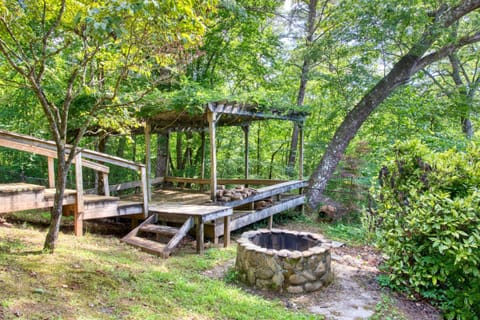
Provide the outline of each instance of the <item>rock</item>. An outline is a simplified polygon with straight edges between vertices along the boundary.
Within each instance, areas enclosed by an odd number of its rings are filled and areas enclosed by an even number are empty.
[[[261,267],[257,269],[256,276],[259,279],[271,279],[274,274],[274,273],[271,269],[263,268],[265,267]]]
[[[326,265],[323,263],[319,263],[317,267],[314,271],[315,276],[318,276],[316,277],[323,275],[326,271]]]
[[[287,287],[287,292],[290,293],[298,294],[299,293],[303,293],[304,291],[303,287],[301,286],[291,286]]]
[[[303,275],[297,274],[293,274],[288,278],[289,283],[296,285],[305,283],[307,280]]]
[[[305,287],[305,291],[309,292],[318,290],[319,289],[323,286],[323,282],[321,281],[315,281],[317,282],[312,282],[306,283],[304,287]]]
[[[272,278],[272,283],[279,288],[281,288],[283,285],[284,281],[284,277],[282,273],[283,272],[277,272]]]
[[[309,281],[313,281],[316,280],[316,276],[309,271],[307,270],[306,270],[302,272],[302,276]]]

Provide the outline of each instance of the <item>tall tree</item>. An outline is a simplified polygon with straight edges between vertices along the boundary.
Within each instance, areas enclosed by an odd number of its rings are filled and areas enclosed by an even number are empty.
[[[0,2],[0,63],[8,68],[11,73],[15,73],[15,82],[31,90],[35,94],[48,122],[51,136],[56,145],[58,162],[56,180],[56,190],[50,225],[43,248],[54,252],[60,224],[67,174],[76,153],[78,145],[90,123],[100,111],[130,107],[140,100],[146,93],[163,79],[163,67],[176,68],[179,62],[187,60],[197,44],[204,29],[205,18],[214,1],[135,1],[123,0],[103,1],[8,0]],[[77,100],[82,100],[81,110],[75,120],[80,123],[74,137],[68,137],[69,122]],[[68,155],[66,143],[70,140],[73,148]]]
[[[298,47],[302,52],[303,60],[299,66],[300,70],[300,78],[296,101],[296,105],[300,107],[304,104],[307,87],[311,70],[316,66],[319,55],[312,49],[328,31],[327,22],[331,14],[330,9],[330,0],[308,0],[306,1],[299,1],[292,9],[290,15],[291,23],[296,24],[295,20],[304,20],[304,25],[300,24],[303,32],[303,43]],[[296,160],[296,152],[298,147],[299,129],[298,123],[294,123],[293,128],[287,165],[287,175],[293,176],[293,170]]]
[[[444,3],[430,12],[419,12],[423,29],[420,35],[412,34],[413,39],[406,52],[394,63],[392,67],[380,81],[364,95],[361,99],[349,112],[336,131],[318,165],[309,179],[308,206],[314,210],[322,201],[322,194],[326,187],[328,181],[337,166],[349,144],[363,124],[377,107],[398,87],[405,84],[419,71],[435,62],[447,57],[461,48],[480,41],[480,24],[476,23],[473,27],[471,25],[463,31],[461,23],[469,20],[479,20],[475,14],[480,6],[480,0],[464,0],[455,5]],[[448,36],[456,23],[460,23],[459,30],[465,32],[453,41]]]

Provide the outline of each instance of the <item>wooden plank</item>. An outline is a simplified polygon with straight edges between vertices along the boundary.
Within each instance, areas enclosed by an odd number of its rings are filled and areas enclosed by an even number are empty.
[[[145,224],[147,225],[143,225],[140,229],[140,231],[164,235],[173,236],[178,233],[180,229],[178,228],[173,227],[169,226],[154,224]]]
[[[141,227],[145,225],[154,223],[156,218],[154,214],[150,216],[138,226],[132,230],[124,237],[120,240],[126,242],[127,240],[131,238],[136,237]]]
[[[300,181],[291,181],[278,184],[257,189],[257,194],[248,197],[240,200],[230,201],[231,202],[218,203],[224,206],[235,207],[240,206],[244,204],[263,199],[282,193],[287,192],[293,190],[302,188],[308,185],[308,181]]]
[[[49,188],[55,188],[55,175],[54,162],[54,158],[50,157],[47,158],[48,166],[48,174]]]
[[[144,191],[147,195],[147,200],[151,202],[151,180],[150,182],[151,176],[151,126],[149,122],[147,121],[145,125],[144,131],[145,139],[145,161],[146,169],[145,167],[146,175],[146,188]],[[142,175],[142,180],[143,178],[143,173]]]
[[[32,153],[43,152],[51,152],[48,154],[44,154],[42,155],[56,157],[56,147],[55,142],[45,140],[25,135],[10,132],[4,130],[0,130],[0,146],[12,148],[10,145],[15,144],[20,148],[27,148],[22,151],[34,152]],[[84,158],[96,161],[104,162],[127,168],[134,170],[140,170],[140,167],[144,167],[144,165],[136,163],[132,161],[109,155],[95,151],[86,149],[81,149]],[[66,153],[71,152],[71,145],[66,145]],[[6,141],[8,145],[4,145]]]
[[[282,180],[260,179],[235,179],[217,179],[217,184],[228,185],[272,185],[285,182],[288,182],[288,180]],[[210,184],[210,179],[189,178],[181,177],[165,177],[164,182],[179,183],[204,184]]]
[[[149,211],[149,206],[148,189],[148,185],[146,169],[145,167],[142,167],[141,170],[142,191],[143,199],[143,207],[145,216],[147,216]]]
[[[76,194],[76,207],[74,221],[74,231],[76,236],[83,236],[83,219],[84,209],[83,188],[83,184],[82,161],[82,153],[79,151],[75,157],[75,168]]]
[[[243,126],[242,128],[244,132],[244,175],[245,179],[248,179],[249,175],[249,126]]]
[[[164,257],[164,252],[165,244],[158,242],[139,237],[135,236],[126,239],[122,239],[122,241],[128,244],[136,247],[146,252]]]
[[[305,196],[297,196],[287,200],[283,200],[282,203],[276,204],[270,207],[260,210],[256,211],[253,213],[236,217],[235,214],[232,218],[230,224],[230,232],[234,231],[259,221],[276,214],[302,205],[305,200]],[[217,219],[215,230],[215,234],[218,236],[222,236],[224,231],[224,227],[221,222],[219,223]]]
[[[105,196],[109,196],[110,195],[110,191],[108,177],[108,173],[103,173],[104,190],[104,194]]]
[[[165,214],[166,215],[172,214],[176,215],[195,216],[201,217],[203,222],[219,218],[223,218],[225,216],[231,215],[233,212],[232,208],[228,207],[221,206],[205,205],[185,204],[173,203],[162,203],[160,204],[155,204],[151,205],[149,209],[150,213],[156,213],[161,215]]]
[[[189,230],[193,228],[194,224],[194,219],[191,217],[189,217],[178,231],[174,236],[167,244],[164,250],[164,257],[167,257],[172,251],[180,242],[187,234]]]
[[[211,198],[212,202],[216,202],[217,178],[217,168],[216,145],[216,114],[213,112],[207,112],[207,117],[209,125],[210,147],[210,157],[211,161],[210,166],[211,166],[210,171],[210,188]]]
[[[143,216],[143,204],[140,202],[131,202],[119,201],[117,205],[117,208],[118,216],[131,215],[135,215],[142,214],[142,218]]]
[[[44,156],[51,158],[57,158],[57,154],[56,150],[47,149],[33,145],[25,144],[12,140],[4,139],[0,134],[0,146],[36,154]],[[83,160],[83,166],[97,171],[108,173],[110,169],[106,166],[87,160]]]
[[[202,217],[197,216],[196,218],[195,216],[196,232],[196,249],[197,253],[202,254],[203,254],[204,250],[204,224],[202,219],[200,218]]]
[[[230,244],[230,216],[225,216],[224,219],[224,246],[225,248],[229,246]]]
[[[303,174],[304,176],[304,170],[303,166],[304,162],[304,134],[303,121],[300,125],[299,123],[299,134],[300,138],[299,149],[299,159],[298,157],[299,165],[299,179],[302,180],[304,179]]]

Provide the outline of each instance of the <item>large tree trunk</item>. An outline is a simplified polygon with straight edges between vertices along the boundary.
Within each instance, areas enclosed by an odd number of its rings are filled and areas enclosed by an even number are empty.
[[[379,104],[383,102],[397,87],[410,79],[412,70],[420,56],[407,55],[396,63],[392,70],[372,89],[364,96],[361,100],[348,114],[336,131],[325,152],[319,164],[309,179],[309,187],[307,195],[309,209],[316,209],[323,199],[322,194],[331,176],[335,170],[347,147],[362,125]]]
[[[307,195],[307,204],[310,210],[316,209],[323,199],[322,193],[325,189],[330,178],[342,157],[348,145],[362,125],[376,108],[382,102],[399,86],[407,82],[417,72],[430,64],[446,57],[463,46],[480,41],[480,31],[448,44],[434,52],[425,55],[435,41],[442,36],[442,32],[451,26],[462,17],[480,7],[480,0],[465,0],[455,7],[450,8],[443,6],[430,15],[432,19],[431,23],[425,26],[425,30],[422,36],[400,60],[395,64],[390,72],[371,89],[347,115],[335,133],[326,150],[318,166],[310,177]]]

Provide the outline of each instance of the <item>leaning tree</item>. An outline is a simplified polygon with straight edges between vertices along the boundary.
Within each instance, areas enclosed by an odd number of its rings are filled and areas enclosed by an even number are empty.
[[[318,165],[309,179],[308,200],[309,209],[316,209],[324,198],[322,194],[331,176],[335,170],[350,142],[355,136],[363,124],[382,102],[392,94],[396,88],[409,82],[416,73],[434,63],[450,56],[461,48],[480,41],[480,29],[479,16],[480,0],[464,0],[462,1],[446,1],[433,10],[427,10],[425,4],[414,12],[417,23],[416,29],[421,28],[421,33],[411,32],[410,41],[406,53],[402,54],[392,66],[389,72],[369,90],[349,112],[336,130]],[[376,9],[387,7],[379,3],[372,6]],[[457,37],[450,37],[454,28],[457,33]],[[395,11],[391,10],[389,14],[394,15]]]

